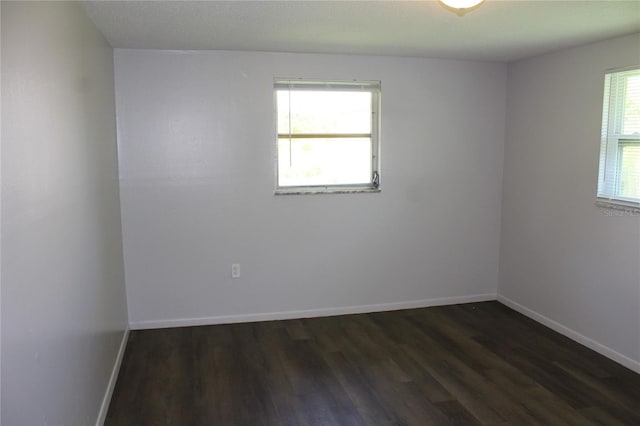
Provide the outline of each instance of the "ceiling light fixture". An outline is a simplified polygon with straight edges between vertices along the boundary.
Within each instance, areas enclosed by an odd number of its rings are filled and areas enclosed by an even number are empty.
[[[478,7],[484,0],[439,0],[446,8],[455,12],[461,16],[470,11]]]

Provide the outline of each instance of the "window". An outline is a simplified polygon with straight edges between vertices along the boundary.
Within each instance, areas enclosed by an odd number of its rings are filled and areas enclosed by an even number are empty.
[[[325,82],[298,80],[275,80],[277,122],[277,193],[303,193],[377,191],[379,183],[379,162],[378,158],[380,82]]]
[[[640,208],[640,68],[619,70],[605,74],[605,87],[604,94],[598,191],[597,195],[599,199],[618,205],[634,208]]]

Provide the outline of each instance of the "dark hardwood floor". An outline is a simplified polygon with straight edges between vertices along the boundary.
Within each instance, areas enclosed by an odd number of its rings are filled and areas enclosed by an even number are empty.
[[[640,376],[496,302],[487,302],[389,312],[295,320],[137,331],[132,330],[105,425],[472,425],[476,424],[543,425],[640,425]]]

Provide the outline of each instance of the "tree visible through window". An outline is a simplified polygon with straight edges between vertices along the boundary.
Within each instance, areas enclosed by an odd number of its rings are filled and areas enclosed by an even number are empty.
[[[278,80],[275,84],[277,115],[277,185],[279,190],[300,192],[327,192],[345,190],[368,190],[378,188],[378,108],[380,84],[367,82],[319,82]]]

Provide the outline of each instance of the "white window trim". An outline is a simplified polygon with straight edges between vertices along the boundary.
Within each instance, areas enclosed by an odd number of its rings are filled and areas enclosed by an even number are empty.
[[[381,82],[374,80],[353,80],[347,81],[315,79],[289,78],[275,78],[273,96],[274,107],[275,175],[275,195],[307,195],[330,194],[381,193],[380,182],[380,133],[381,121],[380,117],[381,95]],[[372,127],[371,132],[372,154],[371,158],[372,170],[371,182],[363,184],[284,186],[279,186],[278,149],[278,119],[277,90],[285,88],[291,90],[292,86],[299,90],[309,89],[330,91],[339,90],[367,91],[372,93]],[[374,184],[374,176],[376,176],[377,184]]]
[[[596,205],[600,207],[633,212],[640,212],[640,200],[610,193],[606,190],[608,182],[615,182],[614,186],[620,185],[617,181],[618,161],[619,157],[618,152],[622,141],[636,141],[640,142],[640,136],[618,134],[614,129],[620,129],[622,122],[621,108],[618,104],[615,110],[619,114],[611,114],[610,104],[616,88],[610,88],[611,82],[610,78],[612,74],[635,70],[640,70],[640,65],[607,70],[605,76],[601,133],[600,159],[596,197]],[[615,99],[618,103],[622,103],[623,99]]]

